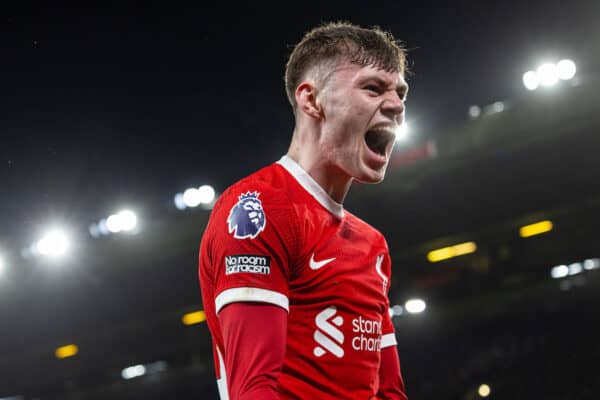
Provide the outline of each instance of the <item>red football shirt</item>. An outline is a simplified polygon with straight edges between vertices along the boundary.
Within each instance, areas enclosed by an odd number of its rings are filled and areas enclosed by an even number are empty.
[[[226,351],[217,315],[224,306],[236,302],[263,302],[278,306],[289,312],[285,358],[279,381],[281,399],[371,399],[377,394],[381,348],[397,345],[389,313],[388,293],[390,281],[391,264],[387,245],[381,233],[342,208],[293,160],[285,156],[281,160],[239,181],[224,192],[215,205],[201,243],[199,269],[203,302],[215,349],[215,363],[218,368],[219,388],[222,398],[227,398],[226,385],[227,371],[238,366],[224,365]]]

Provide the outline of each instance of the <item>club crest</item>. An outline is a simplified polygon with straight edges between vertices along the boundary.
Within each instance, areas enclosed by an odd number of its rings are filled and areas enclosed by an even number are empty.
[[[239,196],[239,200],[231,209],[227,220],[229,233],[233,233],[234,238],[238,239],[253,238],[257,237],[260,232],[264,230],[266,224],[266,220],[261,201],[259,200],[260,192],[248,192]]]

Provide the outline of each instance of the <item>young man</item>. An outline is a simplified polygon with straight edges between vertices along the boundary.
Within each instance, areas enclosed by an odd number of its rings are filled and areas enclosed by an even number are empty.
[[[203,302],[212,339],[221,399],[244,400],[300,399],[304,400],[375,399],[406,399],[393,328],[388,312],[391,263],[385,239],[377,230],[343,209],[342,204],[353,180],[375,184],[383,179],[395,139],[395,130],[403,121],[407,85],[404,79],[405,53],[391,35],[376,28],[366,29],[346,23],[330,23],[310,31],[293,50],[286,68],[286,90],[294,112],[296,124],[288,153],[277,162],[241,180],[226,190],[215,205],[200,247],[199,271]]]

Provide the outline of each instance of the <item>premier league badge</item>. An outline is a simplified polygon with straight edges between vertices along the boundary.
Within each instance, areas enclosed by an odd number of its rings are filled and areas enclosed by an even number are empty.
[[[229,233],[233,233],[235,239],[255,238],[260,232],[264,230],[266,224],[266,220],[261,201],[259,199],[260,192],[248,192],[239,196],[239,201],[232,207],[227,220]]]

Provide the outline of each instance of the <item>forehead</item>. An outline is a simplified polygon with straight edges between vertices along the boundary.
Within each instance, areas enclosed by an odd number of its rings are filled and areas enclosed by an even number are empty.
[[[371,65],[363,66],[347,62],[341,62],[333,69],[332,74],[339,83],[345,82],[354,86],[365,82],[371,80],[377,81],[390,87],[407,89],[408,87],[403,75],[401,72],[387,71]]]

